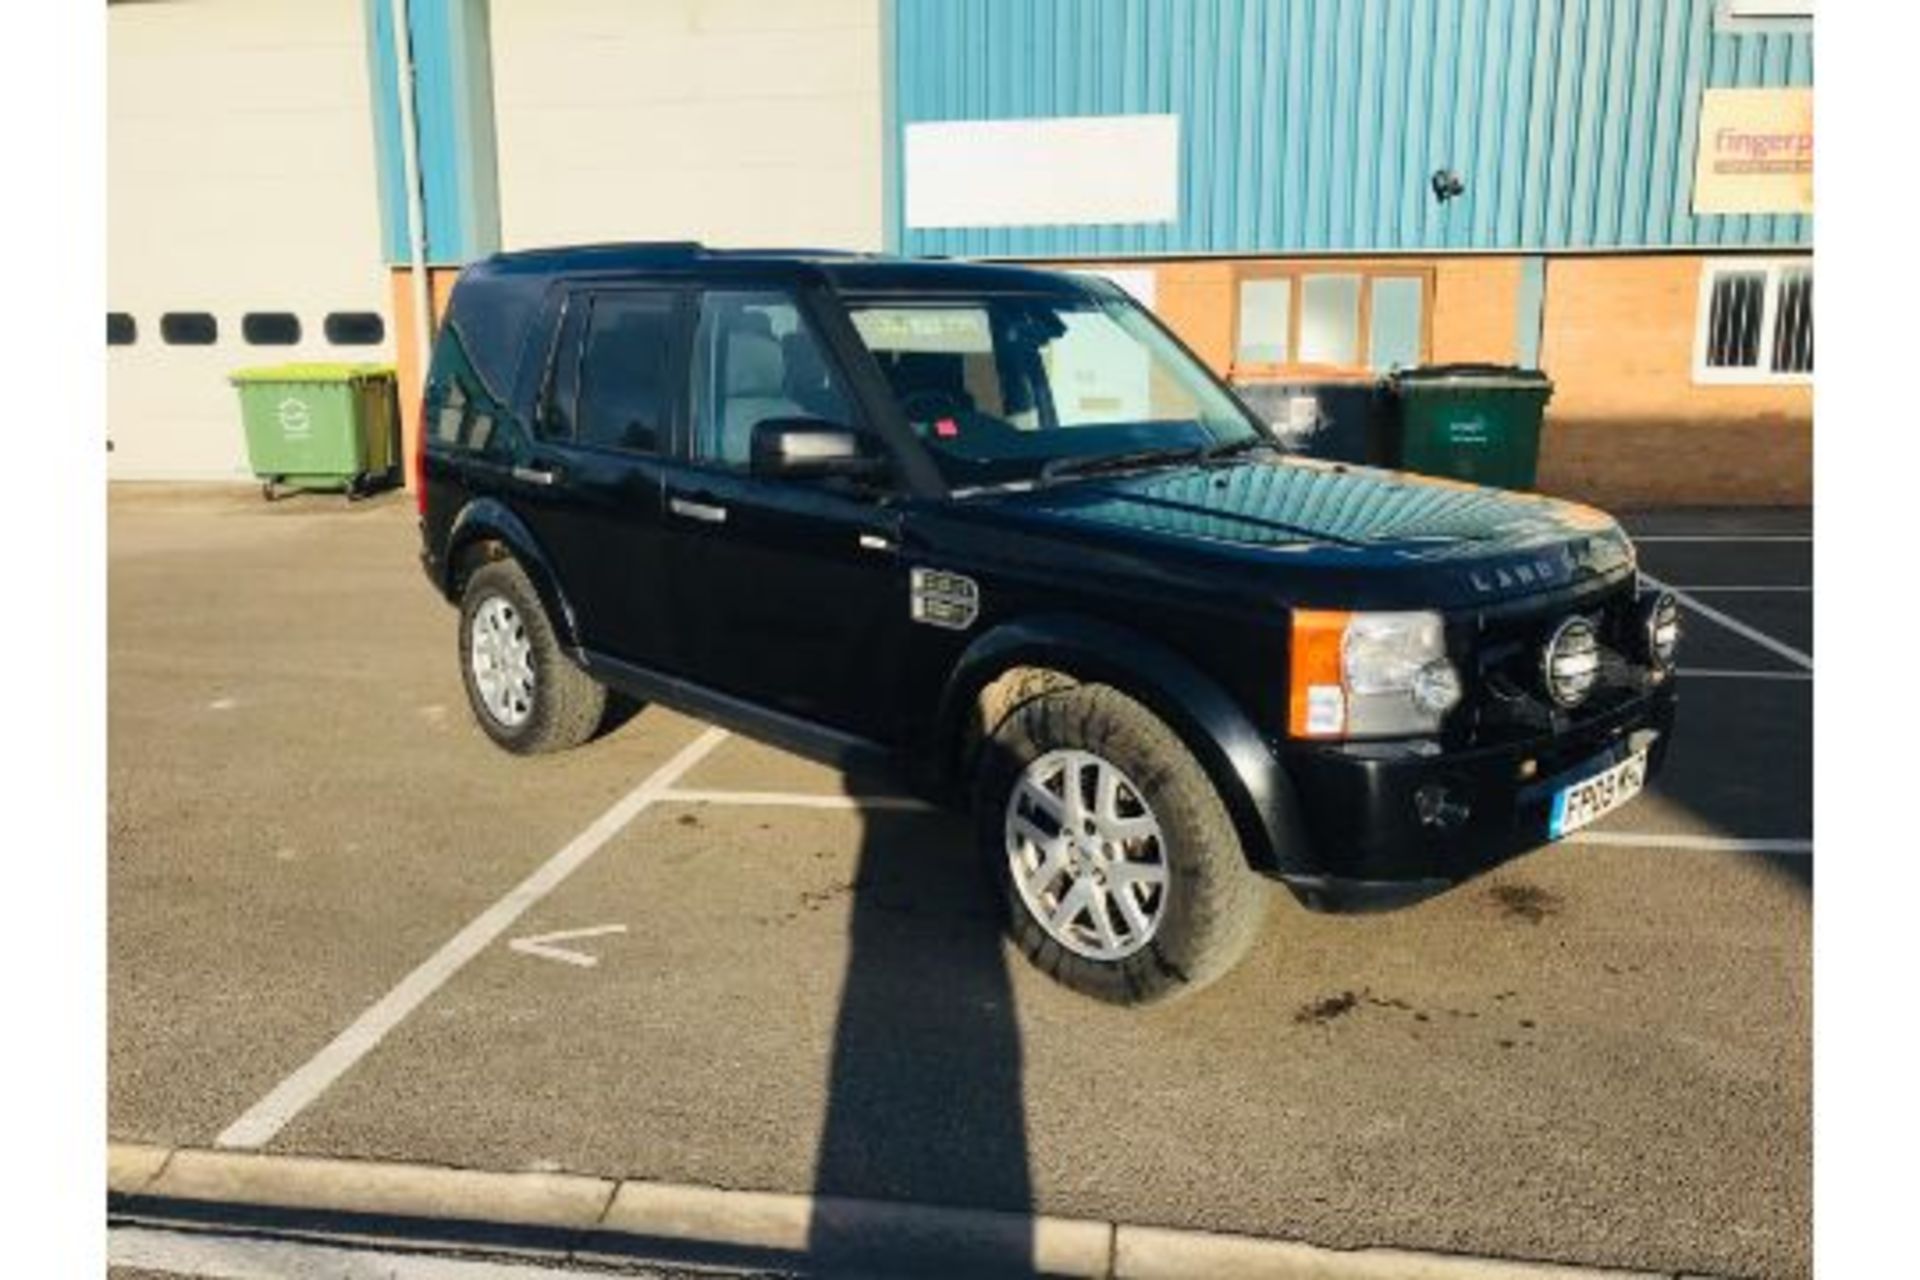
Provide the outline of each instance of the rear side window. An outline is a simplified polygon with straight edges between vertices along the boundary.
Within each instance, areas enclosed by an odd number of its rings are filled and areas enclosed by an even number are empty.
[[[127,313],[108,312],[107,317],[107,342],[109,346],[131,345],[136,341],[137,327],[133,317]]]
[[[669,360],[674,327],[675,297],[669,293],[621,292],[595,296],[579,353],[575,437],[578,443],[650,453],[659,452],[666,437],[667,415],[670,407]]]
[[[459,324],[451,321],[442,327],[437,343],[425,399],[425,422],[429,439],[439,445],[485,451],[494,441],[498,424],[505,419],[505,408],[491,396],[474,368]]]
[[[169,345],[213,345],[218,339],[218,325],[215,317],[208,313],[198,312],[181,313],[170,312],[161,315],[160,328],[162,341]]]

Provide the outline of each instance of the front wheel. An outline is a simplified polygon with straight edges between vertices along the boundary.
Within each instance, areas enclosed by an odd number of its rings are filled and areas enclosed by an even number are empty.
[[[1267,884],[1247,866],[1232,819],[1202,766],[1171,729],[1141,704],[1110,686],[1082,684],[1035,698],[1015,708],[984,743],[974,795],[980,842],[1006,895],[1010,936],[1035,965],[1074,990],[1114,1003],[1146,1003],[1197,990],[1232,969],[1256,938],[1271,897]]]
[[[536,590],[519,565],[508,559],[483,565],[470,576],[463,591],[460,624],[460,658],[465,687],[475,719],[494,742],[514,753],[533,754],[572,748],[589,740],[600,724],[606,707],[607,690],[572,663],[563,653]]]

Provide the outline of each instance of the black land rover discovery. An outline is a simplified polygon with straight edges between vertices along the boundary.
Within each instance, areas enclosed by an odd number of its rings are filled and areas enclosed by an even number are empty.
[[[1019,267],[805,252],[718,252],[688,244],[590,247],[498,255],[462,273],[432,357],[417,464],[426,573],[460,612],[459,661],[478,724],[505,749],[536,753],[581,744],[603,724],[610,691],[680,709],[832,763],[884,760],[929,796],[970,803],[1018,945],[1049,974],[1106,1000],[1145,1001],[1198,987],[1229,969],[1258,932],[1275,880],[1312,908],[1409,903],[1582,826],[1637,793],[1666,752],[1673,718],[1677,607],[1668,595],[1640,591],[1632,544],[1604,513],[1560,501],[1288,456],[1263,425],[1149,314],[1104,280]]]

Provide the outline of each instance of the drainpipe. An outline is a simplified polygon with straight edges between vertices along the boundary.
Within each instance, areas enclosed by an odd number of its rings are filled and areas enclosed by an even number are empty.
[[[401,118],[402,151],[407,200],[416,365],[423,390],[432,351],[431,291],[427,274],[427,253],[416,116],[414,106],[414,65],[408,0],[390,0],[396,67],[397,93]],[[416,433],[425,431],[424,421],[416,421]]]

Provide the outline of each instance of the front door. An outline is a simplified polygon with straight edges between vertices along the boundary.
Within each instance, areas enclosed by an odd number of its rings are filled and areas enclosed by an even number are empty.
[[[781,290],[708,291],[700,301],[689,363],[690,393],[686,447],[665,481],[677,654],[688,676],[709,687],[856,735],[887,741],[892,735],[899,654],[907,616],[907,575],[897,553],[899,517],[884,488],[837,479],[805,480],[753,476],[747,466],[754,425],[775,418],[808,418],[861,429],[852,398],[794,298]]]

